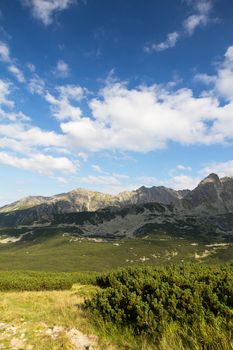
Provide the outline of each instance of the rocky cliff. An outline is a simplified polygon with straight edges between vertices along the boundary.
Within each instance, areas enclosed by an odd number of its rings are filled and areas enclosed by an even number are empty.
[[[18,227],[23,226],[40,227],[44,225],[65,229],[72,228],[84,235],[109,236],[124,236],[131,237],[135,235],[144,235],[151,231],[162,230],[170,233],[175,232],[205,232],[227,234],[232,234],[233,210],[233,178],[227,177],[221,179],[215,174],[210,174],[192,191],[177,191],[163,187],[154,187],[150,188],[142,187],[132,192],[123,192],[116,196],[82,189],[77,189],[67,193],[49,197],[29,197],[4,207],[0,209],[0,227]]]

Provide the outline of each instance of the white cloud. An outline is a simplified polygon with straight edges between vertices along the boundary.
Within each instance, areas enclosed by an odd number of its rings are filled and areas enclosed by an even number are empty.
[[[44,80],[40,78],[37,74],[34,74],[32,78],[29,80],[28,87],[29,91],[33,94],[37,94],[43,96],[45,93],[45,84]]]
[[[206,25],[207,23],[207,17],[203,15],[191,15],[186,19],[184,23],[184,27],[186,31],[189,35],[192,35],[194,33],[195,29],[201,25]]]
[[[152,44],[145,47],[144,49],[146,52],[157,51],[163,51],[169,48],[171,48],[175,46],[180,36],[178,32],[173,32],[168,34],[166,40],[158,44],[152,43]]]
[[[23,154],[30,152],[30,147],[17,140],[7,137],[1,137],[0,140],[0,148],[3,149],[8,150],[12,150],[18,153],[25,153]]]
[[[44,131],[37,127],[28,126],[21,123],[11,123],[7,124],[0,124],[0,135],[16,140],[29,147],[36,146],[46,147],[51,146],[63,147],[63,136],[57,134],[53,131]]]
[[[8,71],[14,75],[18,81],[22,83],[26,81],[25,80],[24,75],[22,71],[15,63],[16,60],[10,56],[10,50],[7,44],[3,42],[0,41],[0,60],[1,60],[8,65],[7,66]]]
[[[30,71],[30,72],[34,73],[36,70],[36,69],[35,65],[30,62],[29,61],[26,65],[26,66]]]
[[[7,111],[7,112],[0,108],[0,120],[8,120],[12,122],[17,122],[15,121],[22,122],[27,122],[31,120],[28,116],[21,112],[11,112]]]
[[[81,180],[85,183],[86,183],[94,185],[103,185],[107,187],[110,186],[116,186],[120,185],[120,180],[113,176],[92,176],[90,175],[86,177]]]
[[[200,173],[202,176],[206,176],[211,173],[215,173],[219,175],[219,177],[232,176],[233,176],[233,160],[229,160],[231,161],[222,162],[218,162],[210,164],[201,169]]]
[[[55,76],[59,78],[65,78],[69,76],[70,70],[70,69],[67,63],[62,60],[59,60],[57,63],[56,67],[53,72],[54,72]]]
[[[181,174],[183,175],[178,175],[174,176],[169,179],[165,181],[162,181],[161,184],[165,186],[176,190],[191,189],[191,190],[195,188],[198,184],[200,182],[201,178],[197,178],[190,176],[185,175]]]
[[[18,112],[12,111],[15,105],[13,101],[9,98],[9,96],[11,92],[11,85],[10,83],[0,79],[0,128],[2,126],[1,122],[4,122],[3,127],[7,128],[6,120],[8,122],[29,122],[30,118],[26,115],[20,111],[21,112]],[[5,107],[7,107],[7,110],[5,110]]]
[[[79,101],[81,101],[84,97],[87,91],[87,90],[78,85],[65,85],[57,87],[58,92],[59,92],[61,97],[64,98]]]
[[[22,112],[16,110],[15,103],[10,97],[13,85],[6,81],[0,79],[0,147],[2,151],[0,153],[0,163],[22,169],[35,171],[42,174],[51,176],[54,173],[75,173],[79,165],[78,161],[72,161],[68,158],[63,156],[58,157],[51,154],[64,150],[65,140],[64,136],[53,131],[46,131],[31,125],[32,120]],[[19,82],[25,83],[26,81],[23,73],[18,66],[17,60],[11,57],[9,48],[7,44],[0,42],[0,59],[6,63],[8,71],[14,75]],[[28,67],[33,74],[31,79],[28,84],[28,88],[32,93],[36,93],[44,96],[46,92],[45,83],[35,72],[35,68],[31,63]],[[67,100],[80,97],[80,89],[72,86],[57,88],[62,99]],[[57,66],[61,71],[65,72],[64,66]],[[49,154],[46,154],[50,148]]]
[[[229,47],[228,48],[226,52],[225,55],[226,62],[231,62],[232,64],[233,60],[233,46],[231,46]]]
[[[93,170],[97,172],[102,173],[103,171],[99,165],[95,164],[94,164],[91,166]]]
[[[195,31],[198,27],[202,27],[207,25],[210,20],[210,14],[212,7],[212,0],[192,0],[186,2],[193,7],[194,13],[186,18],[183,22],[182,29],[179,31],[174,31],[167,34],[166,40],[160,43],[150,43],[144,47],[144,51],[149,53],[155,51],[160,52],[158,51],[163,51],[170,48],[173,48],[181,38],[188,35],[189,36],[193,35]]]
[[[139,182],[146,186],[154,186],[158,183],[158,179],[156,177],[152,176],[140,176],[138,179]]]
[[[86,94],[86,90],[79,86],[73,85],[68,85],[64,86],[60,86],[56,88],[60,96],[56,97],[47,92],[45,96],[46,101],[51,105],[51,110],[56,119],[61,120],[71,119],[74,120],[80,119],[82,112],[80,108],[71,104],[71,101],[76,102],[76,103],[82,100]]]
[[[14,123],[0,124],[0,147],[6,151],[10,150],[22,155],[27,156],[32,153],[36,152],[51,153],[56,153],[65,154],[63,151],[63,136],[55,133],[51,132],[44,131],[36,127],[29,126],[25,125],[22,121],[17,122],[17,119]]]
[[[23,82],[25,82],[24,74],[23,73],[15,64],[10,64],[12,65],[8,66],[8,71],[12,73],[16,78],[18,81],[22,83]]]
[[[61,177],[55,177],[55,178],[59,183],[64,184],[68,184],[69,182],[67,178]]]
[[[185,189],[191,189],[195,188],[202,179],[212,173],[216,173],[220,178],[229,176],[232,177],[233,175],[233,160],[228,160],[230,161],[220,162],[214,162],[210,163],[202,168],[198,171],[197,176],[188,176],[183,174],[181,175],[171,176],[171,178],[163,182],[164,185],[178,190]]]
[[[8,165],[11,166],[22,169],[34,171],[44,175],[52,175],[53,173],[58,171],[70,173],[76,173],[76,166],[68,159],[64,157],[53,157],[48,155],[40,154],[34,154],[26,158],[22,157],[15,156],[5,152],[0,152],[0,164]]]
[[[101,96],[97,99],[93,99],[90,103],[90,107],[92,111],[92,118],[83,117],[79,116],[76,120],[69,121],[61,123],[61,129],[67,136],[71,145],[91,151],[96,151],[104,149],[113,150],[135,151],[144,152],[165,147],[169,140],[185,144],[200,143],[207,144],[218,141],[217,135],[211,135],[211,131],[208,125],[208,121],[214,121],[214,113],[218,108],[218,101],[212,97],[194,97],[192,91],[188,89],[181,89],[174,92],[170,92],[157,86],[145,87],[145,86],[132,89],[128,89],[124,84],[116,83],[106,87],[101,92]]]
[[[192,90],[187,88],[172,90],[168,87],[155,85],[151,86],[140,86],[129,89],[125,83],[114,81],[109,83],[100,91],[98,96],[89,100],[89,106],[92,113],[90,117],[83,116],[80,107],[72,106],[71,100],[64,110],[64,102],[62,98],[55,103],[59,106],[58,118],[62,121],[60,126],[67,139],[68,148],[80,149],[94,152],[104,150],[108,150],[146,152],[166,147],[170,141],[182,144],[201,144],[208,145],[216,143],[225,143],[232,140],[233,130],[233,63],[230,46],[226,52],[224,61],[219,67],[217,73],[213,77],[214,86],[208,91],[202,92],[199,96],[195,96]],[[222,104],[222,97],[226,97],[226,102]]]
[[[87,161],[88,152],[106,151],[125,151],[146,152],[166,147],[170,141],[182,144],[205,144],[224,143],[232,140],[233,136],[233,46],[227,49],[222,63],[218,65],[216,74],[211,76],[200,74],[202,81],[211,86],[205,94],[195,95],[192,90],[187,88],[179,89],[175,87],[153,85],[130,88],[123,82],[111,78],[95,98],[84,88],[74,85],[59,86],[51,93],[47,88],[44,81],[34,74],[29,84],[31,91],[40,95],[50,104],[53,116],[60,122],[61,133],[43,130],[30,124],[30,118],[20,111],[8,109],[14,107],[14,103],[10,98],[11,85],[7,81],[0,80],[0,120],[5,120],[0,126],[0,145],[4,159],[12,160],[16,159],[17,166],[21,165],[26,169],[26,163],[31,169],[41,172],[40,167],[36,168],[32,154],[41,155],[55,164],[54,159],[66,159],[76,167],[74,162],[65,157],[55,157],[54,153],[58,151],[69,151]],[[101,172],[101,176],[87,178],[86,182],[93,180],[96,184],[105,183],[116,188],[123,185],[119,181],[128,178],[123,174],[106,174],[100,167],[92,170]],[[196,179],[183,175],[173,176],[173,182],[178,188],[182,184],[195,183]],[[90,116],[84,115],[79,104],[87,97],[90,110]],[[180,164],[176,170],[186,171],[191,169]],[[44,172],[51,173],[50,168]],[[61,161],[58,168],[62,169]],[[72,167],[67,166],[70,170],[72,173]],[[5,158],[7,153],[10,158]],[[46,170],[46,160],[44,162]]]
[[[18,168],[35,171],[43,174],[50,175],[54,172],[59,172],[74,173],[78,167],[78,162],[72,161],[66,157],[56,157],[50,154],[45,154],[47,148],[51,147],[51,153],[64,148],[64,136],[58,134],[53,131],[45,131],[37,127],[31,125],[31,119],[21,111],[15,111],[15,103],[9,99],[11,91],[11,85],[7,82],[0,80],[0,147],[2,150],[0,153],[0,164],[9,165]]]
[[[211,76],[213,90],[207,91],[199,96],[194,96],[192,90],[187,88],[171,90],[169,86],[141,86],[130,88],[123,82],[111,79],[99,93],[97,97],[89,99],[89,106],[92,113],[89,117],[83,114],[79,104],[88,94],[87,89],[74,85],[66,85],[57,87],[54,95],[45,88],[45,82],[35,75],[29,84],[29,89],[43,96],[50,105],[52,113],[60,123],[62,133],[46,132],[38,128],[15,125],[2,126],[4,130],[3,137],[23,143],[23,147],[49,147],[68,150],[86,161],[88,156],[88,152],[93,152],[105,150],[110,151],[125,151],[146,152],[166,147],[170,141],[182,144],[205,144],[222,143],[232,140],[233,130],[233,91],[232,80],[227,78],[233,76],[233,47],[229,47],[226,51],[224,61],[219,66],[216,75]],[[0,102],[13,106],[13,102],[9,100],[9,84],[0,80]],[[15,121],[20,119],[20,114],[0,111],[0,117]],[[209,84],[209,76],[200,74],[205,82]],[[227,98],[228,102],[223,104],[219,96]],[[7,127],[11,130],[9,135],[6,131]],[[21,114],[21,119],[28,117]],[[227,71],[226,78],[223,72]],[[19,147],[14,144],[14,148]]]
[[[78,154],[78,158],[79,157],[85,162],[89,161],[88,160],[88,154],[84,152],[78,152],[77,156]]]
[[[55,14],[69,8],[69,7],[77,1],[73,0],[21,0],[22,4],[30,8],[32,13],[34,17],[40,20],[46,26],[47,26],[53,22]]]
[[[204,15],[208,15],[211,10],[213,6],[213,0],[194,0],[192,1],[198,12]]]
[[[197,74],[194,76],[194,80],[200,82],[201,82],[207,85],[214,84],[216,82],[216,78],[215,76],[211,76],[204,73],[205,74]]]
[[[10,60],[10,51],[8,45],[5,43],[0,41],[0,60],[1,60],[5,62],[9,62]]]
[[[232,81],[233,75],[233,71],[232,69],[224,68],[219,71],[219,72],[217,81],[215,86],[220,95],[224,97],[229,100],[232,100],[233,94],[233,79]]]
[[[225,99],[230,102],[228,106],[229,107],[230,106],[233,99],[233,46],[229,46],[224,56],[224,60],[218,65],[218,69],[216,75],[209,75],[200,73],[195,75],[194,79],[203,83],[207,85],[212,85],[213,89],[209,91],[209,95],[211,93],[217,96],[219,96]],[[208,92],[204,93],[208,94]]]
[[[11,87],[10,83],[0,79],[0,105],[4,105],[11,108],[14,107],[14,102],[11,100],[9,100],[10,91],[10,87]]]
[[[46,96],[46,100],[50,103],[51,107],[51,111],[55,118],[61,121],[68,119],[76,120],[80,118],[82,114],[82,112],[80,108],[71,104],[67,98],[62,98],[64,97],[59,98],[55,98],[55,97],[48,93]]]
[[[190,166],[178,165],[177,164],[177,168],[176,166],[177,170],[186,171],[191,171],[192,169]]]
[[[215,87],[216,91],[223,97],[230,101],[233,100],[233,46],[230,46],[227,50],[225,54],[225,59],[223,63],[221,64],[217,73]]]
[[[112,175],[117,178],[123,180],[129,179],[129,176],[124,174],[114,173]]]
[[[210,0],[198,0],[194,2],[193,1],[194,6],[196,9],[196,13],[192,15],[191,15],[185,20],[183,24],[185,32],[189,35],[193,35],[193,34],[197,27],[202,26],[204,26],[209,22],[210,18],[209,19],[210,12],[212,8],[212,1]]]
[[[94,171],[103,175],[105,176],[94,176],[95,180],[94,182],[96,183],[96,181],[104,184],[111,185],[117,185],[117,187],[120,183],[120,181],[129,179],[129,176],[124,174],[116,173],[111,174],[105,171],[98,165],[96,164],[91,165],[91,166]],[[104,182],[107,178],[107,183],[104,183]]]

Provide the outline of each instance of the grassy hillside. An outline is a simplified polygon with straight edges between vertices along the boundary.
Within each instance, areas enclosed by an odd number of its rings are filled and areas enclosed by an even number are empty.
[[[14,243],[0,244],[0,270],[29,270],[52,271],[98,271],[109,270],[120,267],[139,265],[156,265],[185,262],[190,261],[197,263],[205,262],[210,263],[225,262],[233,259],[232,243],[219,241],[196,238],[173,237],[166,235],[150,235],[143,239],[137,239],[110,241],[98,239],[83,239],[77,236],[63,234],[56,231],[48,233],[40,230],[32,235],[29,234],[26,240],[21,240]]]

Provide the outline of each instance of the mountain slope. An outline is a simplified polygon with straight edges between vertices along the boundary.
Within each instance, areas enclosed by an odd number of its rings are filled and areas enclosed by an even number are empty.
[[[39,212],[42,213],[44,207],[44,209],[57,214],[62,213],[86,211],[96,211],[96,210],[111,206],[121,207],[126,205],[137,204],[141,204],[151,202],[157,202],[163,204],[170,204],[183,197],[189,190],[181,191],[177,191],[164,187],[157,187],[147,188],[143,186],[134,191],[123,192],[115,196],[99,192],[90,191],[78,188],[70,192],[49,197],[45,197],[37,196],[24,198],[18,201],[0,208],[0,213],[7,213],[20,210],[31,209],[41,206]]]
[[[143,187],[131,192],[123,192],[116,196],[79,189],[52,197],[30,197],[4,207],[0,211],[0,227],[5,228],[25,226],[33,230],[37,227],[42,227],[46,226],[46,230],[57,229],[63,232],[73,232],[82,236],[115,237],[130,237],[146,235],[151,232],[165,232],[171,234],[205,234],[229,236],[233,234],[233,178],[220,178],[215,174],[210,174],[192,191],[176,191],[162,187],[155,187],[149,188]]]
[[[189,211],[197,215],[222,214],[230,212],[233,212],[233,178],[224,178],[220,179],[217,175],[212,173],[199,183],[199,184],[194,190],[189,192],[186,196],[179,201],[176,202],[176,207],[181,210]]]

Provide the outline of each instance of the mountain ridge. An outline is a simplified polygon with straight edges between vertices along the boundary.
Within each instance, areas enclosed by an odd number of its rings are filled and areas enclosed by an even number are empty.
[[[59,213],[87,211],[94,211],[108,207],[121,207],[135,204],[154,203],[154,202],[167,205],[172,204],[179,210],[194,210],[197,214],[206,213],[211,210],[219,213],[233,211],[233,177],[226,177],[220,178],[216,173],[211,173],[206,177],[192,190],[185,189],[183,190],[176,190],[162,186],[154,186],[150,187],[142,186],[135,190],[131,191],[124,191],[115,195],[98,191],[93,191],[83,188],[76,188],[66,193],[62,193],[51,196],[28,196],[9,204],[0,207],[0,213],[7,213],[27,209],[31,209],[41,205],[46,207],[51,206]]]
[[[54,204],[60,201],[69,201],[78,207],[72,209],[75,211],[94,211],[109,206],[119,206],[124,205],[154,202],[165,204],[170,204],[176,200],[181,198],[190,191],[186,189],[177,191],[163,186],[154,186],[150,187],[142,186],[134,191],[124,191],[114,195],[97,191],[93,191],[83,188],[77,188],[65,193],[57,194],[53,196],[28,196],[14,202],[7,204],[0,208],[0,213],[31,208],[43,204]],[[101,202],[99,204],[95,204],[90,207],[90,199],[94,199]],[[78,200],[83,203],[77,203],[76,199],[80,199]],[[77,205],[80,204],[80,207]]]
[[[55,228],[65,232],[75,232],[84,236],[117,237],[131,237],[145,235],[149,232],[155,232],[162,231],[170,234],[174,232],[178,233],[192,232],[192,234],[203,232],[207,232],[211,234],[232,235],[233,211],[233,178],[229,177],[220,178],[215,174],[210,174],[198,184],[194,190],[177,191],[160,186],[148,188],[143,186],[134,191],[122,192],[116,196],[83,189],[76,189],[69,192],[50,197],[28,197],[0,209],[0,228],[13,227],[17,228],[26,227],[33,229],[37,227],[46,227],[47,231]]]

